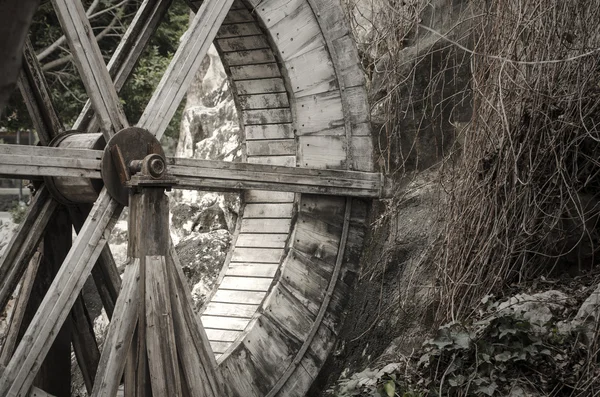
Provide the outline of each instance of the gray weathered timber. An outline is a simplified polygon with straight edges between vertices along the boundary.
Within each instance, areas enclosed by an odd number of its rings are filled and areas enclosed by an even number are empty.
[[[152,97],[137,126],[149,130],[160,140],[174,114],[193,79],[217,33],[219,27],[225,18],[234,0],[206,0],[202,4],[184,37],[182,43],[178,49]]]
[[[11,397],[22,395],[28,390],[50,346],[62,324],[68,315],[102,249],[107,242],[108,236],[117,219],[114,215],[120,206],[108,196],[107,191],[103,190],[99,197],[67,257],[39,308],[22,341],[17,348],[6,369],[0,378],[0,395]]]
[[[52,0],[53,4],[74,57],[74,60],[96,113],[100,121],[100,128],[107,141],[118,131],[129,126],[113,83],[107,69],[92,29],[86,16],[82,3],[78,1],[60,0]]]
[[[93,390],[91,394],[92,397],[112,397],[116,395],[125,366],[127,357],[137,323],[139,306],[138,302],[140,298],[139,287],[139,258],[126,266],[123,281],[123,287],[115,306],[115,311],[105,341]]]
[[[82,295],[80,295],[73,306],[70,316],[72,326],[71,333],[72,345],[88,394],[91,393],[100,358],[100,353],[94,332],[93,321],[88,312]]]
[[[10,319],[10,324],[6,334],[0,358],[0,365],[5,367],[13,354],[17,344],[19,334],[35,279],[42,257],[41,252],[37,251],[33,256],[22,279],[19,294]]]
[[[116,91],[120,92],[152,35],[168,10],[172,0],[144,0],[135,16],[124,35],[107,66],[110,75],[114,81]],[[94,112],[90,100],[88,100],[74,125],[73,129],[94,132],[99,129],[99,121],[97,117],[94,117]]]
[[[7,249],[0,260],[0,308],[4,308],[14,289],[18,283],[34,253],[42,237],[45,228],[57,207],[56,201],[49,197],[48,191],[43,187],[35,195],[29,208],[25,218],[21,223],[12,238]]]

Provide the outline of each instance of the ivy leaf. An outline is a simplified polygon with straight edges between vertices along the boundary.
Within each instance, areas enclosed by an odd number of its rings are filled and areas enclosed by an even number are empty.
[[[384,390],[386,393],[388,397],[394,397],[395,393],[395,385],[394,381],[390,380],[384,384]]]

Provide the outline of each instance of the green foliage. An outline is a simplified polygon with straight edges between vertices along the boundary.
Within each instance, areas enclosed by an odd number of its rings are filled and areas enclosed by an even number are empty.
[[[16,224],[20,224],[21,222],[24,218],[27,211],[27,206],[20,202],[14,202],[11,207],[9,211],[12,221]]]

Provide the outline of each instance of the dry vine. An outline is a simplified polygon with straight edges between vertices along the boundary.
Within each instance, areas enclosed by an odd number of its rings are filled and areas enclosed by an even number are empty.
[[[472,53],[473,120],[465,133],[462,159],[447,169],[452,181],[446,216],[447,224],[440,250],[436,254],[440,287],[441,317],[456,319],[468,317],[484,295],[498,292],[509,283],[536,276],[586,270],[597,263],[597,253],[600,201],[600,54],[600,1],[518,0],[479,2],[480,16],[474,30],[475,43]]]

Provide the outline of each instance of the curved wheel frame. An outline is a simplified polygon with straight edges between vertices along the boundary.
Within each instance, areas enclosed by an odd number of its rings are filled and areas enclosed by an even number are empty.
[[[244,219],[238,223],[233,247],[219,281],[219,287],[203,314],[201,327],[193,318],[187,301],[181,299],[179,318],[185,320],[187,336],[196,356],[179,359],[203,365],[201,378],[211,386],[191,385],[194,372],[185,376],[192,395],[219,395],[226,386],[227,395],[253,396],[304,395],[323,363],[337,334],[361,245],[361,228],[366,216],[364,203],[347,197],[376,197],[382,195],[383,183],[379,175],[364,172],[372,169],[366,97],[355,51],[336,1],[261,1],[205,0],[137,125],[160,139],[211,44],[215,41],[232,82],[232,87],[245,132],[245,148],[249,164],[239,165],[168,158],[169,168],[183,188],[262,189],[245,193]],[[77,300],[84,282],[92,273],[108,315],[115,314],[108,337],[112,347],[133,336],[135,310],[122,296],[137,297],[136,262],[128,265],[119,297],[120,280],[106,242],[122,208],[104,189],[83,223],[85,209],[71,209],[71,219],[80,230],[49,291],[14,354],[5,347],[2,356],[6,368],[0,379],[0,395],[26,396],[55,336]],[[80,2],[52,0],[90,98],[74,128],[92,133],[100,130],[107,141],[118,131],[129,126],[117,94],[171,1],[145,0],[109,65],[105,66]],[[0,174],[19,176],[100,176],[99,152],[91,150],[2,148],[5,160],[0,161]],[[57,205],[42,186],[0,264],[0,303],[3,307],[30,260]],[[28,62],[20,85],[43,145],[62,132],[62,127],[53,107],[30,45],[25,54]],[[104,350],[95,379],[93,395],[113,395],[128,352]],[[183,291],[182,274],[169,275],[176,291]],[[167,262],[180,268],[173,246],[168,247]],[[32,165],[46,154],[48,158],[44,171]],[[220,371],[209,349],[209,343],[217,355]]]

